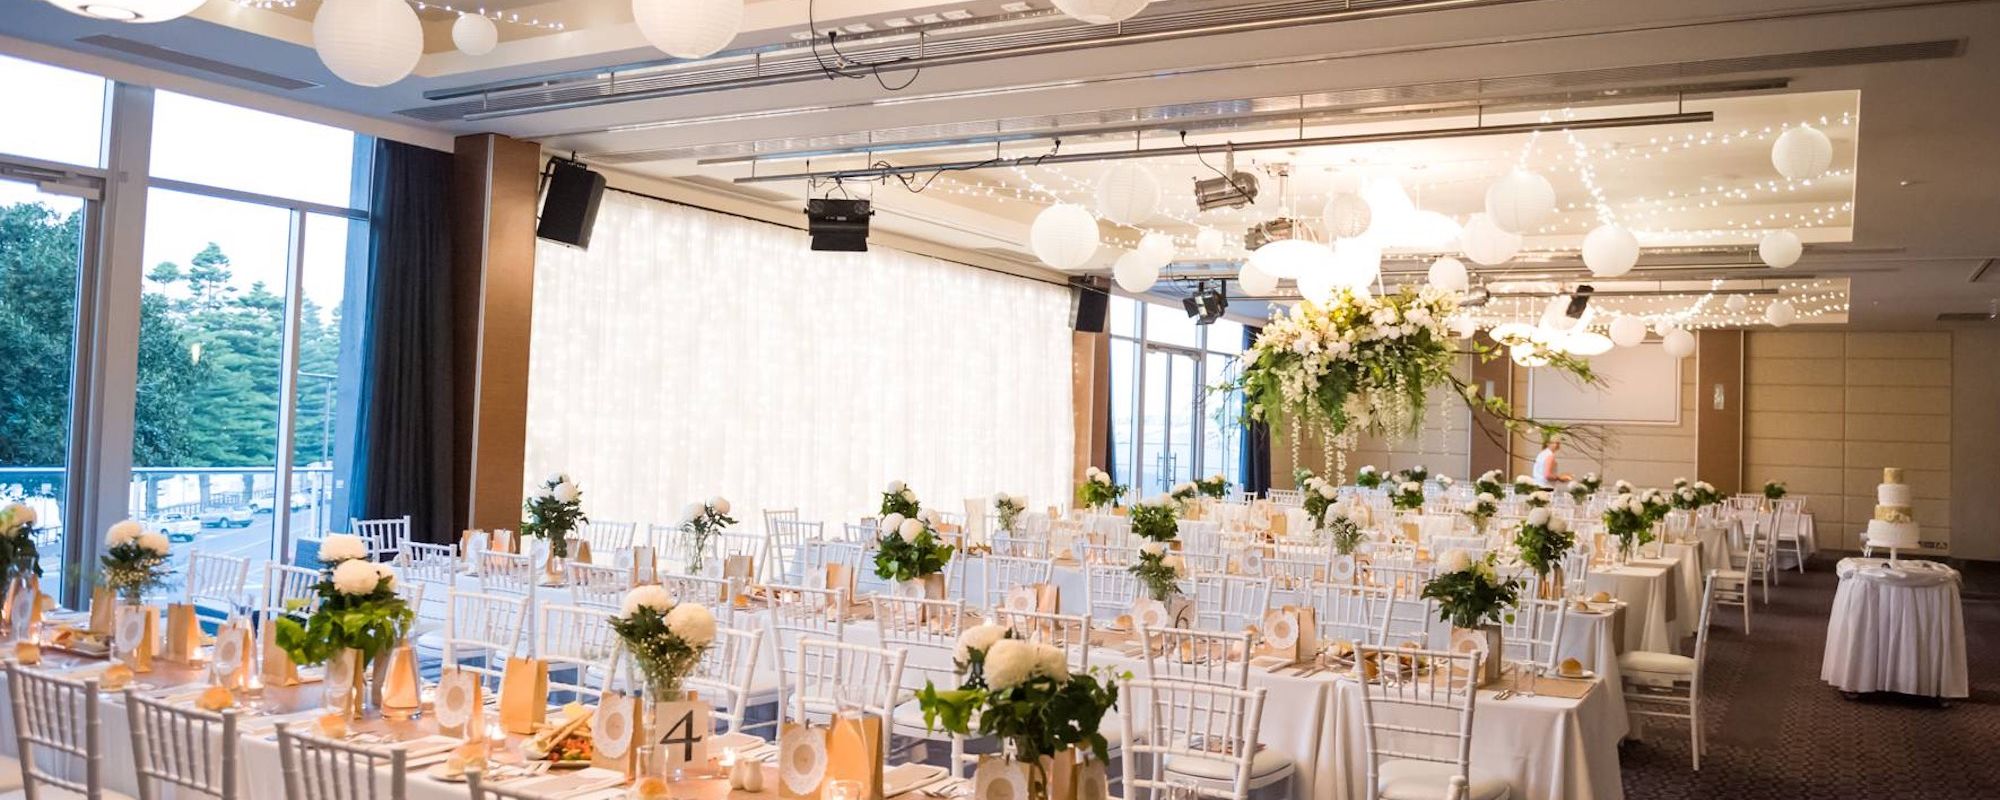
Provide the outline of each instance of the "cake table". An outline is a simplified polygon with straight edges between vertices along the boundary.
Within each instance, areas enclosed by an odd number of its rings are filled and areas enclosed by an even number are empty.
[[[1886,691],[1939,698],[1968,697],[1967,659],[1958,572],[1938,562],[1849,557],[1839,562],[1836,569],[1840,581],[1832,608],[1823,659],[1822,680],[1848,693]]]

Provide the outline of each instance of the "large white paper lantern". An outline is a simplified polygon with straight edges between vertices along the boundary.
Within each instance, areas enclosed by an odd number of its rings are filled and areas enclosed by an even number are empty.
[[[1603,334],[1583,329],[1579,329],[1570,332],[1561,339],[1561,349],[1571,354],[1581,356],[1596,356],[1610,351],[1614,346],[1614,342]]]
[[[1582,245],[1582,260],[1593,275],[1604,278],[1618,277],[1630,271],[1636,263],[1640,253],[1640,247],[1636,238],[1629,230],[1615,223],[1608,223],[1597,227],[1587,234]]]
[[[1031,227],[1030,246],[1035,255],[1045,263],[1058,269],[1076,269],[1087,263],[1094,255],[1099,245],[1097,222],[1085,208],[1075,204],[1056,204],[1045,209],[1038,214]]]
[[[1795,306],[1789,299],[1778,299],[1766,306],[1764,314],[1766,322],[1776,327],[1785,327],[1796,321],[1797,313]]]
[[[1157,282],[1160,272],[1159,265],[1154,263],[1146,253],[1135,250],[1125,252],[1114,262],[1113,276],[1120,288],[1133,293],[1145,292]]]
[[[1510,172],[1488,188],[1485,197],[1486,214],[1495,226],[1504,231],[1520,234],[1527,233],[1555,211],[1555,195],[1553,187],[1546,178],[1537,173],[1517,169]]]
[[[47,0],[53,5],[66,11],[95,19],[136,23],[155,23],[182,17],[201,7],[206,0]]]
[[[1462,262],[1455,258],[1441,257],[1432,263],[1428,269],[1427,278],[1428,283],[1438,289],[1449,292],[1463,292],[1469,287],[1468,270]]]
[[[1739,314],[1744,312],[1748,306],[1748,300],[1742,295],[1730,295],[1725,299],[1724,304],[1725,310],[1733,314]]]
[[[1288,239],[1267,243],[1251,253],[1250,260],[1261,272],[1280,278],[1301,279],[1303,274],[1309,270],[1319,268],[1331,269],[1334,253],[1324,245],[1304,240]]]
[[[1667,332],[1662,339],[1663,348],[1667,354],[1678,359],[1687,357],[1693,354],[1695,350],[1696,342],[1694,335],[1686,330],[1676,328]]]
[[[1788,179],[1803,180],[1815,178],[1825,173],[1831,165],[1833,150],[1832,143],[1825,133],[1809,125],[1802,125],[1783,132],[1774,142],[1771,153],[1771,161],[1779,173]]]
[[[492,20],[480,14],[468,13],[461,13],[452,28],[452,39],[456,48],[463,53],[475,56],[484,55],[490,52],[497,46],[498,36],[497,29]]]
[[[1054,0],[1053,5],[1065,15],[1090,24],[1110,24],[1126,20],[1142,11],[1148,4],[1150,0]]]
[[[1523,341],[1509,348],[1509,354],[1512,361],[1519,366],[1530,368],[1545,366],[1550,363],[1550,360],[1535,343]]]
[[[1306,268],[1297,278],[1297,285],[1301,295],[1307,299],[1323,305],[1329,301],[1335,290],[1341,287],[1342,283],[1334,266],[1330,264],[1322,264]]]
[[[1635,346],[1643,342],[1647,333],[1647,326],[1642,319],[1632,316],[1619,316],[1609,324],[1609,337],[1618,347],[1630,347]]]
[[[744,11],[743,0],[631,0],[634,19],[645,39],[655,47],[668,54],[682,59],[698,59],[714,54],[730,44],[740,30]]]
[[[392,84],[410,74],[423,52],[423,31],[415,11],[401,0],[326,0],[315,14],[312,27],[314,48],[323,63],[340,79],[356,85],[374,87]]]
[[[1330,236],[1344,239],[1359,237],[1368,233],[1373,221],[1372,210],[1366,200],[1354,193],[1340,193],[1333,196],[1322,209],[1322,219]]]
[[[1253,297],[1262,297],[1271,295],[1278,287],[1279,279],[1266,273],[1257,267],[1254,261],[1245,263],[1239,271],[1237,279],[1243,293]]]
[[[1336,286],[1362,290],[1374,283],[1380,275],[1382,253],[1380,247],[1366,240],[1351,239],[1340,241],[1334,249],[1332,265]]]
[[[1162,268],[1171,263],[1176,255],[1177,249],[1172,236],[1162,233],[1152,232],[1143,235],[1138,245],[1137,251],[1145,256],[1156,268]]]
[[[1221,256],[1227,245],[1227,237],[1220,231],[1213,228],[1204,228],[1197,233],[1195,240],[1195,247],[1198,254],[1207,257]]]
[[[1759,240],[1758,253],[1761,260],[1770,267],[1778,269],[1786,268],[1796,263],[1803,253],[1803,243],[1794,231],[1787,229],[1769,231]]]
[[[1484,213],[1474,213],[1465,225],[1460,236],[1461,249],[1464,255],[1479,264],[1486,266],[1499,266],[1512,258],[1519,250],[1522,244],[1522,236],[1499,229]]]
[[[1158,209],[1161,191],[1159,183],[1149,171],[1136,164],[1120,163],[1107,170],[1096,189],[1096,212],[1100,218],[1122,225],[1138,225],[1150,219]]]

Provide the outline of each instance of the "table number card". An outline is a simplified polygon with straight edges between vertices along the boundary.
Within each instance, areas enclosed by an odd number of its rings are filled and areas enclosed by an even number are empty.
[[[539,725],[545,720],[548,701],[548,664],[540,659],[511,657],[506,662],[502,680],[500,700],[500,720],[504,729],[510,733],[526,735],[534,733]]]
[[[1337,554],[1332,558],[1330,576],[1333,582],[1339,584],[1355,584],[1358,573],[1358,568],[1356,556],[1349,554]]]
[[[483,715],[483,686],[480,674],[454,667],[444,667],[441,671],[434,701],[434,711],[441,735],[464,739],[484,734]]]
[[[1265,561],[1266,555],[1263,547],[1247,547],[1240,554],[1240,573],[1249,576],[1263,576],[1265,569]]]
[[[653,708],[657,727],[655,744],[660,745],[660,753],[667,770],[686,770],[705,769],[707,764],[709,739],[712,732],[711,707],[690,693],[688,699],[657,702]]]
[[[1009,589],[1006,595],[1003,608],[1009,612],[1036,612],[1038,605],[1038,595],[1034,586],[1016,586]]]
[[[640,699],[614,691],[603,695],[594,714],[592,724],[593,753],[591,766],[619,771],[629,778],[637,774],[636,743],[641,712]]]
[[[821,800],[821,788],[826,778],[828,762],[826,729],[797,723],[785,723],[779,737],[779,793],[782,800]]]

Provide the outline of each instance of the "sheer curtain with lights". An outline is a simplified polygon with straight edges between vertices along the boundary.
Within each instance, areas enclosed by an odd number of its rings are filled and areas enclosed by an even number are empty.
[[[572,473],[585,489],[585,509],[597,520],[671,523],[685,503],[715,495],[729,498],[745,525],[756,525],[758,509],[797,507],[804,518],[836,522],[872,513],[884,483],[908,480],[928,507],[960,512],[964,499],[1003,491],[1028,494],[1032,508],[1063,502],[1069,489],[1071,448],[1069,295],[1066,288],[878,247],[867,253],[811,252],[803,232],[612,192],[606,193],[588,252],[541,243],[536,274],[526,457],[530,484],[559,469]]]

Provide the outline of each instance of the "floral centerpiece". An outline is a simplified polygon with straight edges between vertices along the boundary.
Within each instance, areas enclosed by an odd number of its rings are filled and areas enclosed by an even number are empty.
[[[1421,596],[1436,602],[1440,619],[1452,624],[1452,649],[1461,650],[1460,642],[1468,637],[1484,651],[1482,663],[1483,683],[1498,679],[1504,651],[1498,625],[1513,619],[1513,610],[1519,603],[1519,581],[1511,578],[1501,579],[1494,566],[1494,553],[1475,559],[1464,550],[1451,550],[1438,560],[1436,573],[1423,587]]]
[[[1503,474],[1500,470],[1494,469],[1481,474],[1474,482],[1474,493],[1492,495],[1497,497],[1506,491]]]
[[[1633,494],[1636,490],[1634,485],[1623,479],[1615,481],[1613,488],[1615,493],[1620,494]]]
[[[1601,489],[1603,484],[1600,476],[1596,473],[1587,473],[1575,482],[1586,489],[1588,493],[1594,493]]]
[[[1522,497],[1525,506],[1531,509],[1538,508],[1547,508],[1552,505],[1553,497],[1551,492],[1545,489],[1531,492]]]
[[[1148,540],[1139,547],[1138,561],[1128,570],[1154,600],[1165,602],[1180,594],[1179,581],[1185,571],[1184,560],[1170,552],[1168,544],[1177,538],[1178,523],[1176,508],[1169,498],[1162,497],[1133,505],[1130,516],[1132,534]]]
[[[358,536],[331,533],[320,544],[321,577],[314,590],[321,601],[308,617],[290,613],[276,620],[275,641],[295,663],[303,665],[327,664],[339,658],[347,676],[347,696],[329,698],[329,703],[357,716],[363,709],[362,697],[370,664],[405,640],[414,626],[417,615],[395,590],[395,575],[387,565],[368,561],[368,547]]]
[[[880,529],[882,533],[875,558],[875,570],[877,577],[907,586],[921,586],[921,593],[943,600],[943,582],[937,578],[949,563],[955,548],[938,540],[933,529],[937,518],[934,512],[924,508],[908,518],[893,512],[882,520]]]
[[[1323,529],[1327,525],[1326,513],[1334,504],[1338,497],[1338,489],[1330,483],[1318,478],[1310,478],[1304,486],[1302,508],[1312,520],[1314,530]]]
[[[1716,488],[1713,484],[1705,481],[1697,480],[1692,485],[1693,490],[1697,493],[1697,508],[1721,503],[1724,499],[1723,495]]]
[[[710,538],[736,524],[737,520],[729,516],[731,506],[725,498],[717,496],[700,503],[690,503],[683,510],[680,530],[688,535],[688,574],[698,574],[702,569]]]
[[[1532,478],[1524,474],[1515,476],[1512,483],[1512,493],[1517,496],[1526,496],[1542,489]]]
[[[1608,501],[1603,517],[1606,532],[1617,539],[1621,556],[1629,558],[1636,548],[1652,541],[1652,522],[1647,518],[1643,504],[1638,495],[1627,493],[1616,495]]]
[[[1785,483],[1781,481],[1774,480],[1765,482],[1762,489],[1763,496],[1768,500],[1776,500],[1781,499],[1787,495],[1788,491]]]
[[[1636,494],[1640,502],[1642,515],[1649,525],[1656,523],[1665,518],[1672,508],[1672,504],[1666,493],[1660,490],[1650,488]]]
[[[1184,481],[1173,486],[1168,495],[1170,499],[1179,504],[1181,508],[1187,509],[1200,495],[1197,483],[1190,481]]]
[[[1545,508],[1537,508],[1530,511],[1518,530],[1515,541],[1520,561],[1528,566],[1541,578],[1540,583],[1544,597],[1550,599],[1561,597],[1563,582],[1561,575],[1562,559],[1576,543],[1568,521]]]
[[[1476,531],[1483,535],[1490,519],[1498,510],[1498,499],[1494,494],[1482,492],[1466,503],[1462,509],[1465,515],[1472,520]]]
[[[1683,480],[1677,480],[1678,485],[1669,496],[1670,504],[1675,510],[1692,511],[1700,508],[1702,504],[1699,493],[1690,485],[1685,484]]]
[[[1338,504],[1333,509],[1331,519],[1325,524],[1336,555],[1352,555],[1366,536],[1361,524],[1359,507],[1351,501]]]
[[[1083,482],[1076,489],[1076,499],[1080,505],[1091,508],[1100,509],[1114,505],[1127,492],[1127,487],[1114,483],[1110,474],[1093,466],[1086,469]]]
[[[32,576],[39,578],[42,573],[34,537],[38,532],[36,511],[23,503],[13,503],[0,510],[0,585],[10,586],[16,581]]]
[[[999,493],[994,496],[993,505],[1000,530],[1009,535],[1015,534],[1017,522],[1020,514],[1026,510],[1026,498],[1021,496]]]
[[[961,635],[957,657],[964,677],[959,688],[942,690],[929,683],[915,695],[928,729],[966,736],[987,736],[1005,740],[1014,758],[1028,767],[1028,799],[1047,800],[1053,795],[1050,772],[1053,759],[1066,757],[1071,748],[1080,748],[1101,761],[1107,758],[1108,743],[1101,731],[1105,714],[1117,704],[1117,677],[1096,669],[1081,674],[1070,671],[1066,650],[1058,645],[1023,640],[991,624],[972,627]]]
[[[1425,497],[1422,484],[1416,481],[1404,481],[1391,492],[1390,499],[1395,508],[1406,511],[1420,509],[1425,501]]]
[[[902,480],[893,480],[885,488],[882,494],[877,516],[885,518],[893,514],[906,518],[917,516],[920,506],[919,501],[913,490]]]
[[[165,534],[145,530],[138,521],[126,520],[112,525],[106,535],[107,551],[100,559],[103,583],[126,603],[136,605],[142,602],[144,593],[149,589],[164,588],[166,577],[172,573],[167,562],[171,544]]]
[[[524,504],[525,519],[520,530],[523,535],[545,539],[549,545],[551,557],[562,558],[568,557],[567,536],[588,518],[581,509],[581,487],[565,473],[558,472],[548,477]]]
[[[1585,502],[1591,495],[1593,490],[1581,483],[1572,483],[1568,488],[1568,493],[1574,503],[1581,504]]]
[[[1218,473],[1196,481],[1197,488],[1202,495],[1212,499],[1221,500],[1228,494],[1229,483],[1223,475]]]
[[[1412,482],[1423,483],[1429,479],[1430,475],[1427,468],[1421,465],[1417,465],[1400,472],[1400,482]]]
[[[711,611],[698,603],[678,603],[665,587],[655,584],[633,587],[622,601],[620,614],[611,619],[611,627],[631,655],[646,683],[646,693],[658,701],[683,697],[683,683],[715,638],[718,625]]]
[[[1455,483],[1454,479],[1447,475],[1437,475],[1435,481],[1440,490],[1449,490]]]
[[[1303,486],[1309,480],[1315,476],[1315,472],[1309,468],[1301,467],[1294,467],[1293,474],[1294,486]]]
[[[1379,488],[1384,482],[1384,478],[1373,465],[1364,465],[1356,472],[1356,485],[1361,488],[1368,489]]]

